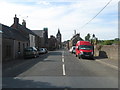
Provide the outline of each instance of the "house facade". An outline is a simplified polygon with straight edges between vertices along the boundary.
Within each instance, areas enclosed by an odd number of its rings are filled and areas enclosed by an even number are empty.
[[[23,58],[23,54],[24,48],[29,47],[35,47],[37,48],[44,47],[48,48],[48,28],[44,28],[43,30],[40,30],[40,34],[38,36],[38,33],[35,33],[26,27],[26,22],[27,21],[23,20],[22,24],[19,24],[19,17],[18,19],[16,15],[15,14],[14,21],[14,22],[10,27],[2,24],[0,24],[0,39],[2,43],[0,45],[0,50],[2,53],[1,52],[2,60],[5,61],[12,60],[14,59]]]
[[[39,39],[37,41],[38,43],[36,44],[39,44],[39,48],[43,48],[42,47],[46,48],[50,47],[48,45],[48,28],[43,28],[43,30],[32,30],[32,32],[34,32],[38,37],[39,35]]]
[[[56,40],[55,36],[51,35],[48,41],[49,45],[49,48],[47,49],[51,50],[55,50],[57,47],[57,38]]]
[[[11,60],[19,58],[22,58],[23,56],[23,49],[29,45],[29,41],[28,38],[25,37],[17,31],[17,30],[2,24],[1,23],[2,27],[2,60],[5,61]]]
[[[76,45],[77,41],[83,41],[83,40],[80,36],[79,32],[78,34],[75,34],[71,39],[69,42],[69,48],[71,48],[71,47]]]

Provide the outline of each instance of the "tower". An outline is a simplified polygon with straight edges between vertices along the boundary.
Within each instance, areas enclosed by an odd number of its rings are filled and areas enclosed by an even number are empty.
[[[59,29],[58,30],[58,34],[57,32],[56,37],[58,44],[58,48],[61,48],[62,45],[61,44],[62,41],[61,40],[62,37]]]

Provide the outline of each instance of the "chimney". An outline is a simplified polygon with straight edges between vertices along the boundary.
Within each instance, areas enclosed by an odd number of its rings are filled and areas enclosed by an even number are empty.
[[[22,25],[25,27],[26,27],[26,21],[23,19]]]
[[[17,18],[16,13],[14,19],[14,24],[17,25],[19,24],[19,18]]]

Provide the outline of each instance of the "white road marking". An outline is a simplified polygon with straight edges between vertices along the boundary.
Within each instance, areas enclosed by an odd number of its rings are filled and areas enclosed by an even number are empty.
[[[64,50],[62,53],[62,57],[64,57]]]
[[[66,75],[65,68],[65,64],[63,64],[62,68],[63,68],[63,75]],[[62,53],[62,61],[63,63],[65,62],[64,57],[64,50]]]
[[[64,62],[64,50],[62,53],[62,62]]]
[[[117,70],[118,70],[118,67],[114,65],[106,63],[102,61],[96,60],[98,62],[106,65]]]
[[[62,58],[62,62],[64,63],[64,58]]]
[[[65,65],[63,63],[63,75],[66,75],[65,70]]]

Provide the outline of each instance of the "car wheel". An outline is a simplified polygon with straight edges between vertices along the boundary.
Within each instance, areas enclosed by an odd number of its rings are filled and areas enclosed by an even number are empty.
[[[78,55],[78,59],[81,59],[81,57],[82,56]]]
[[[77,58],[77,55],[76,56]]]
[[[91,57],[91,60],[95,60],[95,58],[93,57]]]

